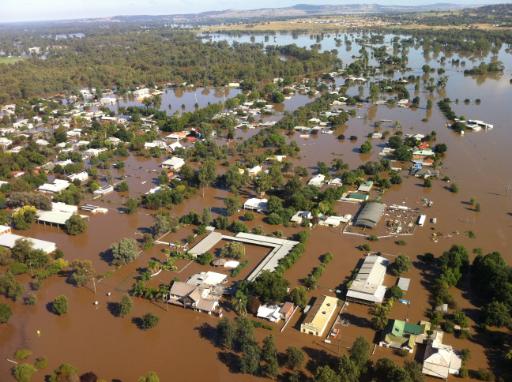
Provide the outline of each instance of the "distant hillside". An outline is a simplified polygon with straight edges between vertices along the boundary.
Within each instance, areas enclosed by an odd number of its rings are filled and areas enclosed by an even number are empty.
[[[462,9],[460,5],[445,3],[435,3],[437,4],[415,6],[417,5],[396,5],[391,6],[375,4],[360,4],[326,5],[298,4],[294,6],[281,8],[265,8],[249,10],[239,10],[231,9],[219,11],[206,12],[194,14],[169,15],[161,16],[120,16],[112,18],[114,21],[129,22],[160,22],[164,21],[178,23],[208,23],[224,21],[245,20],[258,20],[284,18],[291,18],[330,15],[355,14],[372,14],[403,13],[433,11],[443,11],[457,9]]]

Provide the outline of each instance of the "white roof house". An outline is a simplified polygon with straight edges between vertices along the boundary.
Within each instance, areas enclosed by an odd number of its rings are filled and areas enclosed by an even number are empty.
[[[76,180],[83,182],[88,180],[89,176],[87,172],[85,171],[78,173],[69,175],[68,178],[72,182]]]
[[[259,305],[257,313],[257,317],[266,319],[272,322],[278,322],[280,321],[282,316],[280,310],[281,312],[281,307],[277,305]]]
[[[267,209],[268,199],[250,198],[244,204],[243,208],[247,210],[266,211]]]
[[[107,185],[98,189],[93,192],[94,195],[104,195],[110,193],[114,191],[114,187],[111,185]]]
[[[49,144],[49,142],[47,140],[43,139],[38,139],[35,141],[35,145],[36,144],[40,146],[48,146]]]
[[[176,150],[185,147],[179,142],[174,142],[170,144],[169,143],[169,148],[171,151],[175,151]]]
[[[425,353],[422,371],[423,374],[443,379],[447,379],[450,374],[458,375],[462,366],[462,360],[459,354],[456,353],[450,345],[446,345],[442,343],[443,336],[443,332],[437,331],[433,333],[433,338],[428,341]]]
[[[4,148],[4,149],[10,146],[13,142],[13,141],[9,139],[4,137],[0,137],[0,147]]]
[[[310,211],[299,211],[293,215],[290,220],[290,221],[298,224],[303,224],[301,223],[305,220],[303,219],[310,220],[314,217]]]
[[[358,302],[369,304],[382,303],[387,289],[383,284],[386,272],[386,268],[389,262],[386,258],[375,255],[368,255],[361,266],[355,279],[348,289],[347,295],[347,299]]]
[[[214,286],[218,285],[222,283],[227,279],[227,275],[222,274],[216,272],[208,271],[192,275],[187,281],[187,284],[196,285],[196,286],[203,285]]]
[[[37,210],[37,218],[38,222],[42,223],[46,223],[60,225],[64,225],[69,218],[78,212],[78,207],[73,205],[69,205],[61,202],[52,202],[52,211]]]
[[[325,179],[325,175],[321,174],[317,174],[309,180],[308,185],[317,187],[321,187],[324,183]]]
[[[144,148],[147,149],[155,148],[159,148],[164,150],[167,149],[167,143],[161,140],[155,140],[151,142],[145,142],[144,144]]]
[[[161,166],[162,168],[166,168],[175,171],[179,171],[185,164],[185,163],[184,159],[177,157],[170,157],[172,158],[165,160],[167,161],[162,162]]]
[[[247,169],[247,171],[249,176],[255,176],[257,175],[263,170],[261,166],[259,165],[257,165],[249,169]]]
[[[25,237],[11,233],[11,227],[3,225],[0,225],[0,246],[5,247],[12,249],[15,245],[18,240],[25,240],[29,241],[32,245],[34,249],[42,251],[47,254],[54,252],[57,248],[55,243],[47,241]]]
[[[68,188],[70,184],[70,182],[66,180],[59,179],[55,179],[52,183],[46,183],[38,187],[39,191],[43,192],[52,193],[58,193]]]

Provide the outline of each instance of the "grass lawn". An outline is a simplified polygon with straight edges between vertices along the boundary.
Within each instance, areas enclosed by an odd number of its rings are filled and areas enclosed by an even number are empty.
[[[25,59],[21,57],[0,57],[0,64],[13,64],[19,61],[21,61]]]

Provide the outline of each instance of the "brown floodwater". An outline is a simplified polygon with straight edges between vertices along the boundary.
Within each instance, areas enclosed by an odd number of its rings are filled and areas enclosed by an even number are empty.
[[[22,347],[30,348],[36,356],[47,356],[50,370],[62,362],[69,362],[83,372],[92,370],[108,380],[132,381],[149,370],[157,371],[163,381],[247,381],[260,379],[232,372],[219,358],[219,352],[205,335],[208,325],[215,326],[218,318],[172,306],[159,305],[135,298],[134,310],[127,319],[116,318],[108,311],[108,302],[118,301],[132,285],[138,268],[145,267],[150,257],[159,257],[164,246],[155,246],[130,265],[115,270],[99,255],[114,242],[124,237],[140,237],[143,231],[152,225],[151,211],[140,209],[133,215],[121,214],[119,208],[128,195],[113,193],[92,203],[110,208],[108,214],[91,216],[87,233],[75,237],[69,236],[57,228],[34,225],[25,235],[56,242],[68,259],[90,259],[99,273],[113,272],[97,285],[96,296],[91,288],[75,288],[60,278],[47,279],[37,294],[38,304],[28,307],[20,303],[12,304],[14,314],[10,322],[0,328],[0,381],[11,381],[10,364],[5,358],[12,358],[15,350]],[[369,155],[361,155],[357,150],[377,121],[387,119],[400,122],[404,133],[422,133],[437,132],[437,141],[449,145],[441,171],[460,187],[459,194],[450,193],[443,181],[435,180],[431,189],[422,188],[422,181],[404,174],[404,183],[391,188],[382,197],[386,204],[403,203],[437,219],[435,226],[429,220],[410,237],[403,237],[407,245],[397,246],[391,238],[369,243],[372,249],[393,257],[402,253],[412,258],[414,266],[404,275],[411,278],[411,286],[406,295],[411,305],[395,304],[389,316],[414,322],[424,319],[429,307],[429,282],[433,277],[417,259],[418,255],[429,252],[439,255],[453,244],[463,244],[469,249],[480,247],[485,252],[499,250],[507,261],[512,264],[512,173],[510,169],[512,137],[511,124],[512,87],[509,83],[512,59],[501,50],[499,57],[507,65],[505,75],[498,79],[476,79],[464,76],[459,69],[446,66],[449,80],[444,94],[433,93],[434,104],[441,97],[459,98],[460,102],[452,105],[456,113],[495,124],[494,130],[461,136],[444,127],[446,122],[435,105],[431,112],[374,105],[356,107],[358,118],[354,118],[332,135],[321,134],[304,139],[297,134],[289,138],[297,141],[301,149],[300,158],[294,162],[306,167],[314,174],[316,162],[341,158],[353,168],[368,160],[378,160],[380,140],[372,140],[374,148]],[[333,253],[333,259],[309,296],[333,295],[364,255],[355,247],[366,242],[363,238],[343,235],[340,228],[315,227],[311,230],[305,253],[285,275],[292,287],[297,286],[319,263],[319,256],[326,252]],[[298,331],[302,317],[297,313],[285,331],[280,333],[281,324],[272,325],[279,351],[291,346],[302,347],[313,359],[324,353],[334,356],[344,352],[358,335],[374,341],[375,332],[369,327],[368,307],[351,303],[342,315],[350,324],[341,328],[338,338],[329,345],[314,337],[302,334]],[[130,188],[129,196],[138,196],[155,186],[152,182],[159,174],[159,160],[128,157],[123,171],[113,171],[111,177],[125,176]],[[209,207],[215,215],[223,213],[226,191],[208,188],[203,198],[200,192],[171,210],[177,216]],[[490,366],[485,344],[479,336],[464,340],[446,334],[444,341],[457,349],[468,348],[472,353],[467,367],[474,369]],[[177,272],[164,272],[150,281],[154,284],[167,283],[176,277],[183,280],[194,273],[214,268],[179,260]],[[249,228],[260,227],[268,234],[278,230],[287,237],[303,229],[298,227],[278,227],[265,224],[261,215],[255,213],[255,219],[247,224]],[[61,318],[48,312],[46,304],[60,294],[68,296],[70,303],[69,313]],[[156,329],[145,332],[138,329],[130,320],[148,312],[156,313],[161,319]],[[458,307],[474,319],[475,309],[464,292],[453,287],[453,295]],[[266,252],[264,248],[250,247],[248,251],[249,264],[238,277],[243,277]],[[411,48],[410,63],[413,73],[419,73],[424,58],[422,53]],[[191,227],[185,227],[165,237],[165,241],[182,241],[193,233]],[[387,357],[398,361],[403,359],[389,350],[377,347],[372,359]],[[472,212],[466,203],[473,196],[481,204],[481,213]],[[353,213],[353,208],[340,203],[335,207],[338,213]],[[358,136],[357,142],[336,140],[338,134]],[[308,100],[292,98],[287,106],[291,110]],[[247,137],[259,131],[255,129],[236,133],[241,137]],[[271,332],[259,328],[256,333],[260,339]],[[435,202],[429,209],[423,205],[423,197]],[[392,286],[397,279],[388,275],[385,285]],[[477,236],[471,240],[466,233],[472,230]],[[34,380],[43,380],[43,372],[38,372]],[[339,53],[350,58],[343,46]],[[421,92],[423,106],[428,94]],[[469,106],[462,102],[466,97],[471,99]],[[314,43],[307,37],[302,45]],[[473,102],[476,98],[483,100],[479,106]],[[357,95],[358,88],[354,87],[349,91]],[[322,46],[328,48],[328,42],[324,39]],[[437,66],[433,59],[427,62]],[[433,242],[434,231],[438,238]]]

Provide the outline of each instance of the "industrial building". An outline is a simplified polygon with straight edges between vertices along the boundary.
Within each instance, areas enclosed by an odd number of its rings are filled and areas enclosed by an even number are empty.
[[[370,228],[374,228],[378,223],[382,217],[385,211],[386,205],[381,203],[375,202],[367,202],[362,208],[358,214],[355,221],[355,225],[358,226]]]
[[[317,336],[322,336],[326,329],[338,306],[338,298],[327,296],[323,296],[323,298],[317,300],[311,309],[307,314],[300,328],[301,332]]]
[[[386,268],[389,262],[386,258],[375,255],[368,255],[361,266],[356,277],[349,286],[346,298],[348,300],[365,304],[375,304],[383,302],[387,288],[383,285],[386,272]]]

